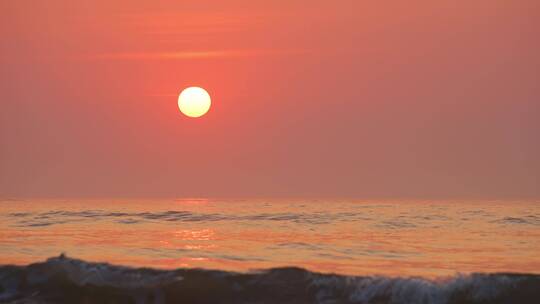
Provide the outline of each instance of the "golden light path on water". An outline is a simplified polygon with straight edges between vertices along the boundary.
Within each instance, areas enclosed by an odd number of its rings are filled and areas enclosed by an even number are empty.
[[[315,271],[357,275],[377,274],[396,276],[414,275],[432,277],[474,272],[517,272],[540,273],[540,204],[534,201],[356,201],[334,200],[115,200],[51,200],[47,201],[0,201],[0,264],[29,264],[65,252],[69,257],[126,265],[162,268],[197,267],[240,271],[285,266],[297,266]]]

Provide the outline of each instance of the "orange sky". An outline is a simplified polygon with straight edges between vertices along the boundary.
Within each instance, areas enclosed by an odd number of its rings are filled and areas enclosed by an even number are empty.
[[[444,197],[539,197],[540,189],[540,3],[532,0],[504,1],[247,1],[49,1],[0,1],[0,197],[221,196]],[[193,85],[205,87],[213,97],[213,107],[205,117],[195,120],[180,116],[176,101],[181,88]]]

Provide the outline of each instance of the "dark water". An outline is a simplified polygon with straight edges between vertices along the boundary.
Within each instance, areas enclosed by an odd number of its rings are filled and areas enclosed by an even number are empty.
[[[417,278],[392,278],[381,276],[344,276],[314,273],[300,268],[279,268],[249,273],[240,273],[195,269],[161,270],[122,267],[106,264],[90,263],[61,256],[27,266],[0,266],[0,302],[5,303],[397,303],[537,303],[540,298],[540,276],[519,274],[472,274],[436,280]]]

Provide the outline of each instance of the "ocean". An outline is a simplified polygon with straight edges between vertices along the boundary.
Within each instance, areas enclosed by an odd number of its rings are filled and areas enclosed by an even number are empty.
[[[173,199],[143,200],[115,199],[81,200],[0,200],[0,266],[0,299],[0,303],[168,303],[186,303],[540,303],[540,200],[372,200],[318,199],[271,200],[257,199]]]

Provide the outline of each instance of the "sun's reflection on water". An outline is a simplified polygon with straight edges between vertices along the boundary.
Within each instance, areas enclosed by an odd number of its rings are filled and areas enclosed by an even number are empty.
[[[73,257],[128,265],[165,268],[195,267],[242,271],[272,267],[293,266],[308,268],[317,271],[354,274],[419,275],[431,276],[448,275],[457,272],[540,272],[540,205],[534,202],[511,202],[349,201],[330,202],[260,201],[222,201],[189,199],[162,201],[81,201],[71,202],[41,201],[0,205],[0,264],[25,264],[45,259],[64,252]]]

